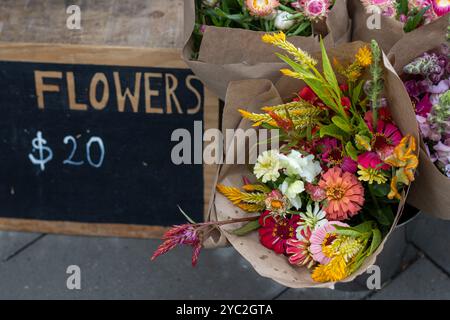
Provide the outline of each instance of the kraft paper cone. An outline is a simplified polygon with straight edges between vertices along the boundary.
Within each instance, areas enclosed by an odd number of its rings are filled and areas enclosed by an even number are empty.
[[[280,77],[279,69],[282,65],[273,53],[278,51],[271,46],[262,42],[260,37],[265,33],[241,29],[227,28],[220,28],[207,26],[200,49],[198,60],[191,60],[193,42],[191,36],[195,23],[195,7],[194,0],[185,0],[185,31],[186,41],[182,54],[185,61],[193,71],[209,89],[222,99],[224,99],[229,81],[252,79],[268,79],[274,82]],[[348,16],[346,4],[347,0],[338,0],[330,12],[326,22],[328,33],[323,40],[330,47],[350,41],[351,23]],[[289,38],[291,42],[305,50],[311,52],[318,51],[320,47],[318,37],[296,37]]]
[[[334,283],[314,283],[309,272],[306,268],[291,266],[286,257],[264,247],[260,244],[258,232],[254,232],[242,237],[236,236],[230,233],[241,225],[227,225],[222,227],[220,238],[223,244],[226,240],[250,263],[261,276],[270,278],[283,285],[294,288],[319,287],[334,288]],[[261,107],[276,105],[292,97],[289,89],[281,95],[274,85],[269,80],[249,80],[230,83],[226,98],[226,110],[223,121],[230,127],[248,129],[252,125],[250,121],[242,119],[237,109],[241,108],[251,112],[260,112]],[[385,72],[385,96],[388,101],[393,117],[403,134],[410,134],[417,138],[419,135],[416,121],[410,100],[401,80],[394,71],[386,56],[384,56]],[[236,218],[248,217],[250,215],[236,207],[220,193],[216,192],[210,210],[210,218],[216,220],[225,220]],[[242,176],[253,177],[246,165],[232,165],[226,164],[221,166],[218,173],[217,182],[229,186],[242,186]],[[366,260],[359,270],[342,282],[349,282],[353,280],[359,275],[365,272],[369,266],[375,263],[377,255],[381,252],[386,241],[399,221],[405,203],[406,193],[399,205],[394,223],[390,231],[374,254]],[[353,57],[362,43],[353,43],[338,47],[329,54],[343,60]],[[289,82],[286,78],[284,84],[293,83],[292,90],[297,92],[300,88],[295,80]]]
[[[386,17],[381,15],[380,18],[380,29],[369,29],[367,22],[373,14],[366,13],[366,9],[362,4],[360,0],[348,0],[348,10],[349,16],[352,21],[352,30],[351,41],[359,41],[370,42],[372,39],[376,40],[384,52],[388,52],[405,34],[403,30],[403,24],[393,18]]]
[[[440,172],[431,160],[426,151],[423,141],[421,143],[420,162],[416,181],[412,184],[410,193],[407,202],[424,212],[436,217],[443,219],[450,219],[450,179]],[[439,19],[408,34],[394,46],[389,54],[389,59],[394,65],[394,69],[401,75],[404,66],[425,52],[438,49],[446,40],[448,21],[448,15]]]

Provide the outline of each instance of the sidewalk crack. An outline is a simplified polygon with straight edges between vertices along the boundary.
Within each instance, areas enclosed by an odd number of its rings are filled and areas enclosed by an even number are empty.
[[[40,240],[45,236],[47,235],[45,234],[41,234],[17,250],[2,260],[2,262],[6,262],[12,259]]]

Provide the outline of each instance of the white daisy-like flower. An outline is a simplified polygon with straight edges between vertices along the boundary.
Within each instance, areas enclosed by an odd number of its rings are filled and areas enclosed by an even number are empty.
[[[312,183],[315,178],[322,172],[322,169],[319,162],[314,160],[314,156],[312,155],[304,156],[299,152],[293,149],[288,156],[280,154],[280,160],[281,168],[286,169],[286,174],[289,176],[295,176],[297,175],[306,180],[307,182]]]
[[[271,181],[276,181],[280,175],[279,171],[280,167],[279,155],[278,150],[270,150],[262,153],[258,158],[253,171],[256,177],[264,183]]]
[[[300,209],[302,205],[302,201],[300,195],[302,193],[305,191],[305,186],[303,181],[290,178],[286,178],[280,186],[279,188],[282,193],[287,197],[291,205],[295,207],[296,209]]]
[[[308,228],[313,231],[323,226],[328,222],[326,218],[326,213],[320,207],[320,203],[314,202],[314,210],[310,203],[307,206],[307,211],[300,216],[302,220],[299,224],[299,226],[296,230],[296,234],[298,239],[302,239],[302,231]]]

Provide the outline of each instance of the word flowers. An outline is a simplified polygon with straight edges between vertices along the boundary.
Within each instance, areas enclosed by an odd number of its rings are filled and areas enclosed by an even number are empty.
[[[252,232],[258,232],[261,250],[265,247],[282,256],[295,268],[309,268],[314,282],[335,282],[345,279],[359,269],[365,260],[375,252],[392,225],[404,188],[414,180],[414,173],[418,164],[416,139],[409,135],[403,136],[391,117],[386,99],[381,96],[384,88],[381,52],[376,42],[359,48],[350,61],[330,60],[322,42],[321,73],[319,69],[319,62],[307,53],[288,42],[283,32],[263,35],[263,41],[284,50],[287,54],[277,54],[290,68],[280,70],[285,76],[303,80],[306,84],[293,101],[280,105],[262,107],[262,113],[254,113],[241,109],[241,116],[258,126],[279,130],[280,148],[266,151],[260,155],[252,169],[253,176],[244,178],[242,187],[217,184],[217,191],[239,208],[249,214],[246,218],[200,224],[190,224],[185,227],[186,233],[179,227],[168,233],[169,244],[163,244],[153,257],[157,257],[176,244],[184,243],[193,245],[195,261],[198,256],[201,240],[208,236],[207,228],[247,220],[243,226],[233,231],[234,235],[245,236]],[[346,81],[339,84],[335,71]],[[362,76],[366,70],[370,73],[370,81]]]

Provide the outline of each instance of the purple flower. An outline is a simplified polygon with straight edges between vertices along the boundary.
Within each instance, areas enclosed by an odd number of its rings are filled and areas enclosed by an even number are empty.
[[[427,93],[416,105],[416,114],[425,117],[429,114],[431,110],[433,105],[432,104],[430,101],[429,96]]]
[[[441,162],[442,164],[446,166],[450,164],[450,146],[445,144],[440,141],[439,140],[438,144],[433,147],[434,151],[436,151],[437,160]]]
[[[344,172],[348,172],[354,174],[356,173],[358,169],[357,165],[358,165],[356,161],[347,156],[346,155],[343,159],[342,163],[341,168]]]

